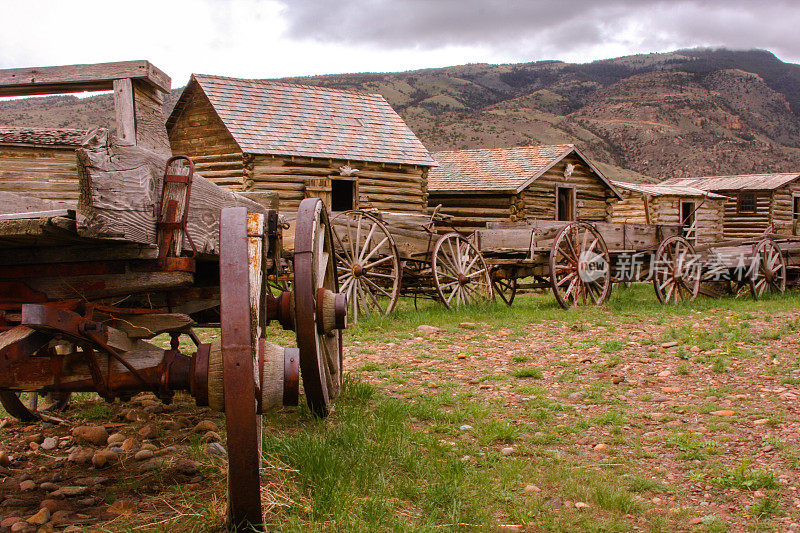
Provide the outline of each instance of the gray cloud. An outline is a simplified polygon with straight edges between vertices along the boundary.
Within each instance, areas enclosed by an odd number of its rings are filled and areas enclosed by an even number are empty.
[[[361,44],[388,49],[435,49],[449,46],[484,47],[506,55],[509,51],[532,58],[556,57],[594,48],[625,48],[645,51],[687,46],[726,46],[734,48],[769,48],[783,57],[794,59],[800,58],[800,43],[796,36],[800,18],[795,0],[756,1],[748,0],[611,0],[599,2],[595,0],[343,0],[331,1],[309,0],[288,0],[282,13],[288,23],[287,34],[291,38],[336,43]]]

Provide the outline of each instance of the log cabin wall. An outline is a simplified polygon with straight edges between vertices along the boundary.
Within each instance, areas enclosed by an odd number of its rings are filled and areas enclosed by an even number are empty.
[[[345,180],[355,182],[353,208],[374,208],[385,211],[419,213],[425,210],[427,199],[427,167],[418,166],[302,157],[259,155],[252,155],[244,170],[252,178],[247,181],[246,192],[274,192],[279,196],[279,210],[289,213],[296,211],[302,199],[309,197],[321,197],[331,211],[332,180]],[[350,176],[342,176],[341,168],[347,166],[358,171]]]
[[[228,130],[227,130],[204,93],[195,87],[179,114],[173,116],[175,120],[170,129],[170,141],[173,153],[177,155],[186,155],[193,159],[196,170],[216,184],[234,191],[243,191],[252,185],[251,177],[246,170],[246,162],[252,161],[250,156],[246,158]]]
[[[795,222],[794,199],[800,196],[800,183],[792,182],[784,186],[772,191],[772,197],[770,219],[776,233],[797,235],[800,231],[800,226]]]
[[[644,196],[637,192],[628,191],[623,189],[621,192],[623,199],[612,204],[612,211],[611,222],[618,223],[632,223],[643,224],[647,223],[647,215]]]
[[[479,228],[486,227],[487,222],[502,221],[516,221],[524,217],[524,204],[522,204],[521,195],[477,192],[469,194],[456,194],[444,191],[434,191],[429,193],[428,200],[428,211],[432,211],[436,206],[441,205],[441,212],[453,216],[451,222],[459,231],[470,233]]]
[[[756,190],[746,190],[744,191],[714,191],[729,197],[724,206],[723,229],[723,239],[728,240],[732,239],[755,238],[762,234],[771,223],[772,191]],[[739,208],[739,194],[755,194],[756,210],[752,213],[741,212]]]
[[[79,196],[79,187],[75,146],[48,146],[6,145],[0,144],[0,192],[7,192],[49,200],[63,201],[76,204]]]
[[[575,208],[577,220],[600,222],[606,222],[611,220],[612,212],[610,201],[614,196],[611,190],[581,159],[573,153],[555,165],[534,181],[522,192],[522,199],[525,206],[524,217],[529,219],[552,220],[556,219],[556,187],[574,187],[576,191],[576,203]],[[572,174],[566,178],[564,174],[567,164],[575,165]]]
[[[143,148],[152,150],[158,153],[171,155],[171,149],[164,122],[163,111],[164,93],[143,80],[132,80],[134,109],[135,113],[136,137],[136,144]]]
[[[659,196],[652,199],[651,204],[651,219],[653,224],[681,224],[681,203],[686,201],[693,202],[696,208],[694,213],[695,221],[695,234],[693,244],[704,244],[723,241],[723,230],[724,200],[699,198],[693,197],[671,196]]]

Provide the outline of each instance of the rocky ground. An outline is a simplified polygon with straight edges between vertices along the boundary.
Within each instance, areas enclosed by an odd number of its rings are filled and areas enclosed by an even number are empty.
[[[346,342],[347,394],[329,420],[317,424],[303,411],[282,411],[265,419],[264,503],[270,530],[603,531],[800,531],[800,334],[799,295],[757,302],[703,300],[673,309],[657,306],[649,292],[620,292],[607,308],[565,312],[555,307],[550,297],[522,297],[515,307],[455,312],[401,310],[394,319],[364,323],[350,332]],[[106,404],[91,396],[78,396],[59,419],[27,425],[7,419],[0,423],[0,531],[218,531],[224,523],[226,485],[225,420],[181,395],[167,407],[145,393],[126,404]]]

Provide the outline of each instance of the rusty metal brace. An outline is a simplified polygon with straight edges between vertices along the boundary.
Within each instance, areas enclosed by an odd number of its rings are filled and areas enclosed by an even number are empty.
[[[172,231],[181,230],[186,237],[192,250],[192,259],[197,255],[197,250],[187,228],[188,216],[191,194],[191,189],[194,171],[194,163],[188,156],[178,155],[167,160],[163,182],[160,211],[157,227],[158,232],[162,234],[163,238],[158,257],[158,264],[170,271],[171,264],[175,258],[168,257],[169,250],[172,244]],[[178,205],[176,200],[169,201],[165,209],[164,200],[168,183],[185,184],[184,209],[180,220],[175,220]],[[190,165],[188,175],[166,174],[171,164],[182,159]],[[185,265],[181,264],[176,270],[185,270]],[[180,255],[181,250],[177,250],[175,254]]]

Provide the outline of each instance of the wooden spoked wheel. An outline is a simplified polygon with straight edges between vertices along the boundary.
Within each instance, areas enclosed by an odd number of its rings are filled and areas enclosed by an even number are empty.
[[[254,344],[252,333],[248,252],[247,215],[245,208],[228,208],[222,210],[220,225],[220,309],[221,343],[228,454],[228,514],[231,530],[242,531],[261,530],[263,522],[260,487],[260,476],[261,444],[259,436],[260,426],[256,411],[257,361],[257,348]]]
[[[777,243],[768,238],[760,241],[755,245],[752,268],[752,282],[750,286],[753,297],[757,299],[767,293],[782,293],[786,291],[787,269],[786,261]]]
[[[668,238],[661,242],[655,256],[653,283],[658,300],[662,303],[676,303],[683,300],[694,300],[700,291],[701,270],[700,259],[693,246],[684,237],[674,236]]]
[[[300,367],[304,390],[309,407],[314,414],[320,417],[326,417],[331,409],[332,400],[340,394],[342,380],[342,360],[343,356],[341,331],[328,322],[323,316],[334,303],[331,295],[339,292],[332,230],[323,202],[316,197],[302,200],[298,213],[295,236],[294,267],[295,276],[294,289],[296,333],[300,357]]]
[[[447,308],[490,301],[494,298],[494,293],[489,269],[486,264],[482,255],[476,247],[458,233],[448,233],[439,238],[433,249],[432,270],[438,297]]]
[[[592,225],[582,222],[573,222],[563,228],[554,239],[549,260],[551,286],[556,299],[562,307],[567,308],[585,305],[598,305],[608,300],[611,290],[610,256],[602,236]]]
[[[506,305],[511,306],[515,298],[518,285],[518,281],[515,276],[508,278],[493,278],[493,288],[496,294],[499,295],[502,300]]]
[[[35,421],[40,418],[37,413],[42,412],[60,412],[68,408],[70,393],[47,393],[41,396],[38,392],[20,393],[9,391],[0,391],[0,403],[3,407],[10,415],[19,420],[25,422]]]
[[[399,298],[402,277],[400,263],[395,242],[389,231],[382,221],[370,214],[359,210],[352,210],[340,213],[332,219],[336,255],[338,266],[338,279],[341,291],[347,298],[350,322],[356,323],[360,318],[373,314],[388,315],[395,307]]]

